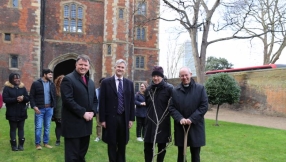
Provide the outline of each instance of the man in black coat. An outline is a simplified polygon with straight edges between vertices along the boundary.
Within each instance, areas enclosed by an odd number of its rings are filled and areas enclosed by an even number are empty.
[[[164,76],[164,72],[162,66],[154,66],[152,73],[152,82],[150,86],[146,90],[144,94],[147,109],[147,113],[145,121],[144,150],[144,154],[145,162],[151,162],[154,156],[153,151],[153,144],[156,143],[158,148],[157,162],[163,162],[166,152],[167,143],[171,143],[171,128],[170,115],[168,110],[168,106],[172,93],[173,86],[169,84],[163,80]]]
[[[90,65],[90,58],[86,55],[79,55],[76,61],[76,69],[71,73],[65,76],[62,81],[61,86],[61,93],[63,106],[62,109],[62,136],[64,137],[65,145],[65,161],[68,162],[74,161],[81,162],[85,162],[85,156],[87,152],[89,146],[90,136],[92,133],[92,120],[95,113],[98,102],[96,96],[94,82],[85,74],[88,72]]]
[[[123,77],[127,65],[126,61],[120,59],[115,62],[115,75],[109,78],[103,80],[101,84],[99,106],[99,118],[103,128],[102,140],[108,144],[108,152],[109,162],[125,162],[126,160],[125,154],[126,146],[129,140],[129,130],[132,126],[134,119],[135,121],[134,106],[134,91],[133,82]]]
[[[41,144],[42,125],[44,125],[43,138],[44,147],[48,148],[52,148],[53,147],[49,145],[49,136],[51,120],[53,113],[54,108],[56,105],[56,97],[55,86],[53,82],[52,81],[53,74],[52,70],[48,69],[43,69],[41,78],[33,82],[30,89],[30,102],[31,108],[33,108],[35,112],[35,142],[37,151],[42,149]]]
[[[190,150],[192,158],[192,162],[200,162],[200,148],[205,145],[205,129],[204,116],[208,109],[208,100],[206,92],[203,86],[199,84],[195,83],[195,81],[191,78],[192,74],[189,68],[184,67],[180,69],[179,76],[181,80],[181,84],[174,88],[171,101],[169,108],[171,115],[174,119],[174,133],[175,145],[178,146],[178,155],[177,162],[183,162],[184,154],[183,156],[184,137],[184,133],[183,126],[186,130],[189,125],[190,129],[187,136],[187,146],[190,146]]]

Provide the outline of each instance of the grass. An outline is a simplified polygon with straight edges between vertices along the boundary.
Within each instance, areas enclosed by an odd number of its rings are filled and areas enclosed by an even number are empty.
[[[212,126],[216,122],[213,120],[206,120],[207,145],[201,148],[201,161],[204,162],[286,162],[286,131],[284,130],[273,129],[248,125],[225,122],[219,121],[220,126]],[[55,147],[52,149],[43,148],[43,150],[37,151],[34,145],[34,112],[30,108],[28,111],[29,116],[25,124],[25,133],[26,141],[24,147],[25,151],[12,152],[9,141],[9,126],[8,122],[5,118],[5,109],[0,109],[0,161],[11,162],[30,162],[34,161],[47,162],[60,162],[64,161],[64,155],[63,138],[61,146]],[[136,142],[135,125],[131,128],[130,137],[131,137],[126,152],[127,162],[144,162],[143,142]],[[87,162],[107,162],[108,160],[106,144],[101,141],[99,142],[94,142],[95,131],[91,137],[90,146],[86,158]],[[175,162],[177,157],[177,147],[173,145],[167,149],[167,153],[165,158],[165,162]],[[53,122],[51,126],[50,141],[51,146],[55,144],[55,138],[54,131],[55,125]],[[188,159],[190,162],[190,153],[188,153]]]

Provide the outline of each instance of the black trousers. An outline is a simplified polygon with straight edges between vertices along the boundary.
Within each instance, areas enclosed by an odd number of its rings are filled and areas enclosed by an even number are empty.
[[[126,126],[124,113],[120,115],[117,115],[116,120],[116,140],[116,144],[108,144],[108,152],[109,162],[125,162],[126,160],[125,151],[126,153]]]
[[[56,126],[55,129],[56,141],[59,142],[60,142],[61,130],[61,122],[55,121]]]
[[[144,142],[144,154],[145,162],[152,162],[153,154],[153,143],[148,143]],[[166,153],[166,148],[167,144],[165,143],[157,143],[158,151],[159,154],[157,156],[157,162],[164,162],[164,158]]]
[[[136,117],[136,133],[137,137],[144,137],[145,129],[145,117]]]
[[[19,121],[10,121],[9,119],[10,131],[10,138],[11,140],[15,140],[16,138],[16,132],[18,128],[18,137],[19,139],[23,139],[24,137],[24,126],[25,120]]]
[[[190,147],[191,157],[191,161],[194,162],[200,162],[200,151],[201,147]],[[183,147],[178,147],[178,155],[177,162],[183,162]]]
[[[65,152],[65,162],[85,162],[85,156],[87,152],[89,145],[90,140],[90,136],[84,136],[86,137],[74,138],[64,138]]]

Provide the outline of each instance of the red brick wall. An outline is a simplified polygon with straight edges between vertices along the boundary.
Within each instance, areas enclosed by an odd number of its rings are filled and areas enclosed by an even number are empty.
[[[0,31],[1,35],[0,46],[0,77],[0,84],[3,85],[8,78],[9,73],[14,70],[9,69],[8,63],[9,59],[8,54],[19,54],[19,67],[16,71],[22,75],[22,80],[26,85],[29,91],[32,81],[40,77],[40,69],[50,67],[53,62],[60,57],[67,54],[86,54],[90,56],[94,70],[94,78],[95,82],[103,76],[111,76],[114,72],[114,64],[117,59],[122,58],[128,62],[126,77],[135,81],[141,81],[150,79],[151,70],[153,66],[158,64],[158,57],[159,53],[158,44],[159,20],[152,21],[143,25],[147,28],[147,41],[134,41],[134,29],[135,25],[133,11],[135,1],[121,0],[117,1],[89,0],[63,0],[59,1],[53,0],[45,0],[45,26],[43,26],[44,32],[44,43],[41,47],[40,36],[40,5],[38,0],[21,0],[20,9],[11,8],[8,5],[9,0],[0,0],[0,14],[2,18],[0,21]],[[73,2],[81,4],[84,8],[83,34],[70,33],[66,33],[62,31],[63,12],[62,8],[64,2]],[[158,13],[159,7],[159,0],[154,1],[147,0],[147,18],[155,17]],[[145,62],[145,69],[136,70],[134,64],[134,55],[143,55],[146,57]],[[107,43],[112,43],[112,56],[106,56],[104,52],[104,45]],[[3,33],[12,33],[12,43],[7,43],[3,41]],[[124,20],[118,19],[118,8],[124,8],[125,16]],[[43,60],[40,60],[41,53]]]
[[[39,30],[37,30],[38,25],[36,20],[38,17],[38,15],[34,13],[39,9],[37,6],[32,6],[32,1],[35,5],[38,1],[25,0],[21,0],[20,7],[18,8],[12,8],[9,4],[9,0],[0,0],[0,13],[1,17],[0,22],[0,59],[0,85],[4,85],[4,84],[8,79],[8,75],[12,72],[18,72],[21,76],[21,81],[25,83],[27,89],[29,89],[34,78],[39,77],[37,60],[33,60],[36,54],[40,47],[34,46],[39,43]],[[13,54],[18,55],[18,69],[13,69],[9,68],[9,54]],[[4,42],[4,33],[11,33],[12,38],[12,42]]]

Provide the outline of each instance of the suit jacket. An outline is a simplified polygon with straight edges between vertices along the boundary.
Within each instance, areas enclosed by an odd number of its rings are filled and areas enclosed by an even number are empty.
[[[115,81],[115,77],[113,76],[102,81],[100,89],[99,106],[99,116],[100,122],[106,122],[106,128],[103,128],[103,135],[102,140],[108,144],[116,144],[116,120],[118,105],[118,101],[117,90]],[[118,140],[125,140],[127,145],[129,138],[129,121],[133,121],[135,120],[134,107],[134,89],[133,82],[123,77],[124,104],[125,121],[126,133],[126,137],[121,137],[123,138]]]
[[[62,110],[62,136],[69,138],[77,138],[87,136],[92,134],[92,121],[86,121],[83,117],[85,112],[96,112],[96,109],[98,102],[97,98],[96,98],[94,82],[86,76],[87,86],[83,81],[80,75],[75,71],[72,72],[64,77],[61,84]]]

